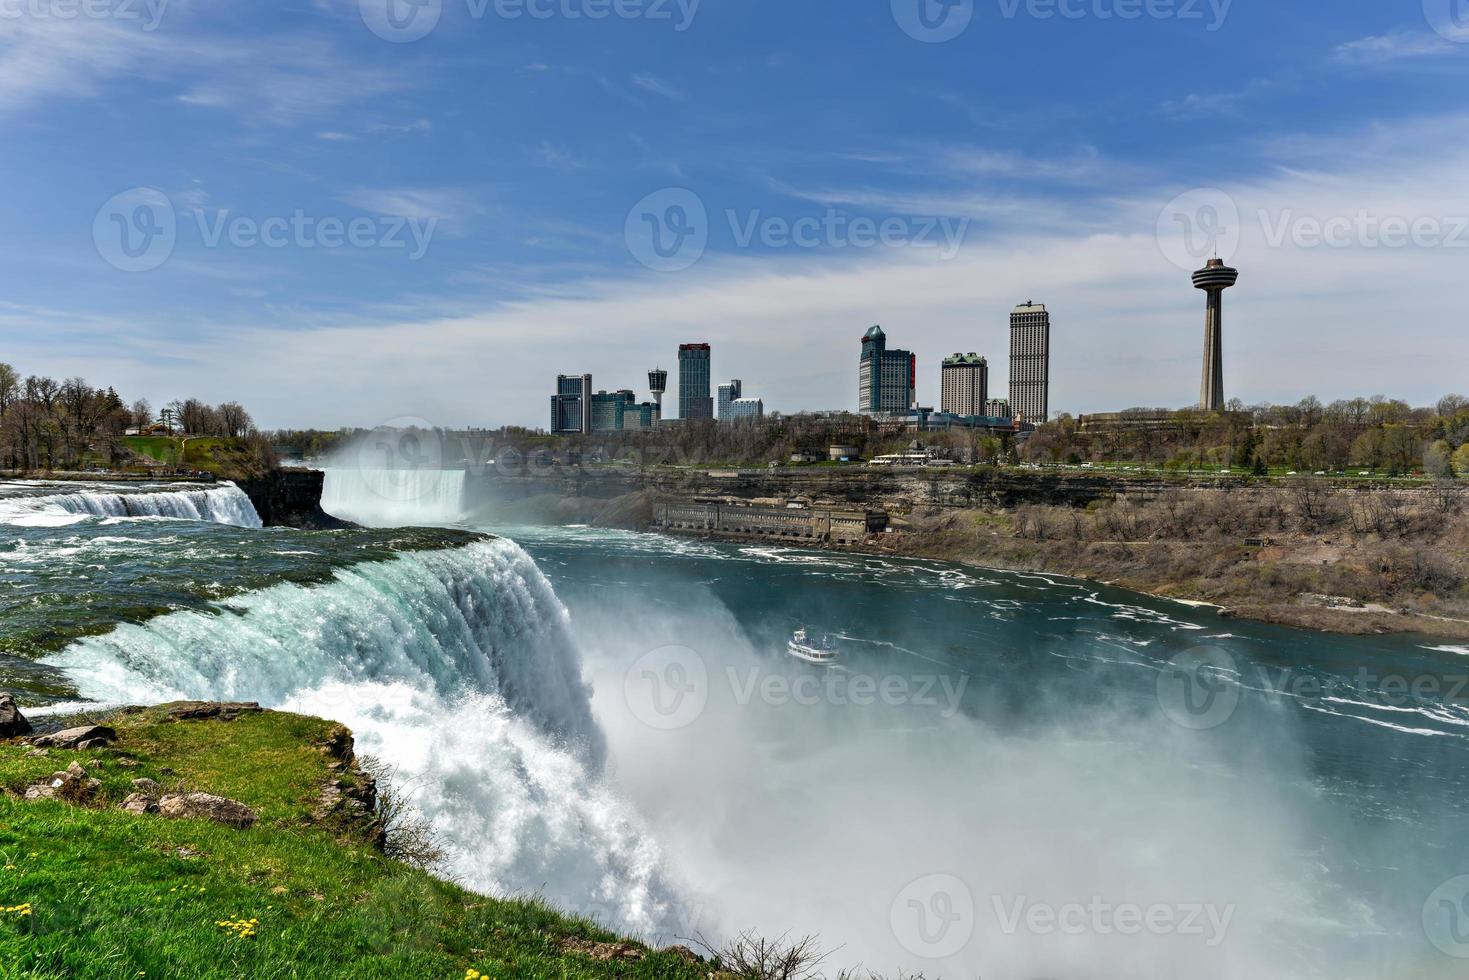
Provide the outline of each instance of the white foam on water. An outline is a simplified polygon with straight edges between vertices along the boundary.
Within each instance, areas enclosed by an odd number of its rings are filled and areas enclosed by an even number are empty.
[[[562,604],[534,562],[514,543],[500,539],[449,550],[412,553],[339,571],[330,583],[313,587],[285,583],[232,599],[222,613],[178,612],[76,641],[44,662],[63,669],[83,697],[110,703],[148,703],[179,698],[249,700],[332,718],[355,729],[361,749],[388,764],[447,848],[449,875],[493,896],[541,894],[562,907],[597,917],[620,931],[662,936],[674,902],[660,867],[659,850],[632,810],[607,790],[601,775],[604,747]]]
[[[167,519],[201,521],[258,529],[263,525],[248,496],[231,482],[214,487],[171,491],[121,492],[88,488],[69,493],[28,497],[11,497],[0,499],[0,524],[21,527],[61,527],[92,519]]]

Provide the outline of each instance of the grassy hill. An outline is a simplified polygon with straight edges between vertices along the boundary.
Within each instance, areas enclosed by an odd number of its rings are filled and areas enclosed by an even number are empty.
[[[261,460],[246,440],[213,437],[135,436],[127,436],[122,441],[124,446],[136,454],[162,464],[170,469],[179,468],[209,472],[223,479],[242,479],[260,475],[272,465],[273,461]]]
[[[389,857],[376,844],[373,817],[353,807],[322,810],[323,787],[360,788],[366,781],[352,762],[346,730],[323,720],[272,712],[242,714],[235,720],[179,720],[164,706],[107,718],[119,737],[110,747],[36,755],[28,743],[0,742],[0,978],[284,978],[288,977],[419,978],[696,978],[710,975],[685,952],[649,950],[534,901],[500,901],[478,896]],[[168,793],[181,788],[226,797],[252,807],[259,819],[248,829],[121,810],[137,779],[153,779]],[[99,784],[90,798],[78,803],[23,799],[25,789],[74,762]]]

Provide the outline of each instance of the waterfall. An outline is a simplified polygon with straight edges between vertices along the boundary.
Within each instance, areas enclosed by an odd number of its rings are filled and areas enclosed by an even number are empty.
[[[461,470],[413,469],[376,469],[351,466],[331,466],[326,469],[322,506],[327,513],[339,518],[373,526],[399,526],[416,524],[448,524],[460,520],[464,513],[465,472]]]
[[[106,518],[129,518],[154,517],[201,521],[253,528],[261,527],[262,523],[248,496],[231,482],[210,488],[167,491],[121,492],[100,489],[45,496],[8,498],[0,501],[0,523],[21,526],[65,525],[91,517]]]
[[[409,553],[340,571],[325,585],[280,584],[227,601],[219,612],[181,611],[77,641],[45,661],[64,670],[83,696],[103,702],[149,703],[172,699],[244,699],[342,721],[356,732],[359,750],[387,762],[446,847],[453,878],[496,897],[541,892],[552,901],[620,928],[652,936],[663,933],[671,906],[656,845],[635,814],[604,786],[599,774],[604,747],[564,607],[531,557],[509,540],[484,540],[458,549]]]

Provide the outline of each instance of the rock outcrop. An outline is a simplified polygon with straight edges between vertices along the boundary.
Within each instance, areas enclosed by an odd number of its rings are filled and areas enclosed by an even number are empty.
[[[0,738],[12,738],[26,735],[32,732],[32,726],[19,710],[12,695],[7,694],[0,694]]]
[[[253,810],[239,802],[210,794],[199,792],[190,792],[164,795],[158,802],[158,811],[162,816],[173,819],[207,819],[223,825],[243,829],[250,827],[259,819]]]
[[[175,721],[217,719],[231,722],[244,713],[259,713],[263,710],[257,702],[215,702],[185,701],[164,705],[169,718]]]
[[[116,731],[110,727],[97,725],[75,727],[32,739],[32,744],[38,747],[79,750],[83,750],[106,747],[117,740]]]
[[[237,484],[249,497],[264,525],[268,527],[282,526],[308,530],[328,530],[354,528],[358,525],[333,517],[321,509],[321,502],[325,474],[320,471],[305,469],[277,469],[257,478],[238,480]]]

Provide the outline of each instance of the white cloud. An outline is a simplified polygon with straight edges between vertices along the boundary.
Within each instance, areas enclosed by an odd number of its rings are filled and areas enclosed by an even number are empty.
[[[1336,61],[1356,65],[1370,65],[1427,58],[1439,58],[1463,52],[1463,47],[1429,31],[1400,29],[1386,34],[1371,36],[1339,45],[1332,54]]]
[[[670,84],[650,73],[635,73],[630,77],[634,85],[643,90],[663,97],[673,101],[684,101],[683,93]]]

